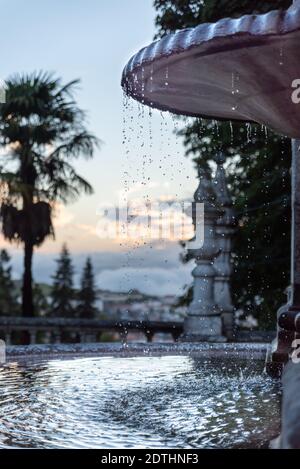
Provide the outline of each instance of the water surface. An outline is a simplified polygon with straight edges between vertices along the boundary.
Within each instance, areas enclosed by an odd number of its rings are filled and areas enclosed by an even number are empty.
[[[0,369],[0,448],[205,448],[264,447],[279,431],[279,385],[262,373],[263,362],[220,360],[211,361],[187,356],[164,357],[145,357],[127,358],[113,357],[54,360],[28,364],[12,363]]]

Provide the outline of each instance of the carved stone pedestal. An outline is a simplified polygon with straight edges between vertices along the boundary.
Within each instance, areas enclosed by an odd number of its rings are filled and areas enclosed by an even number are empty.
[[[188,243],[188,249],[189,257],[195,259],[196,265],[192,273],[194,279],[193,296],[193,300],[188,309],[188,315],[184,324],[184,333],[180,340],[189,341],[211,341],[215,342],[226,341],[222,334],[222,327],[221,312],[215,301],[214,294],[214,281],[216,272],[213,266],[213,261],[220,251],[216,241],[216,235],[215,231],[216,219],[220,216],[220,211],[216,208],[215,195],[210,178],[207,172],[199,168],[199,175],[200,183],[198,188],[194,195],[193,211],[192,215],[196,233],[195,239]],[[197,209],[202,208],[202,211]]]

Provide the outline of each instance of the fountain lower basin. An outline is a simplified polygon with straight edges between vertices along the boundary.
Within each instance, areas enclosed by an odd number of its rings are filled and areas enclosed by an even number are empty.
[[[267,346],[263,344],[174,344],[130,344],[126,347],[119,344],[91,344],[76,346],[50,346],[10,347],[7,351],[7,363],[0,370],[0,448],[242,448],[247,447],[254,448],[267,447],[269,441],[279,433],[279,406],[280,384],[263,375],[264,359]]]

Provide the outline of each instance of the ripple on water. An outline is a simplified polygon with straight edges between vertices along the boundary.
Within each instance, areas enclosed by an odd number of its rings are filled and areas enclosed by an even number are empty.
[[[176,356],[177,357],[93,358],[66,360],[55,360],[25,365],[14,363],[0,369],[0,448],[22,447],[41,448],[175,448],[262,447],[279,432],[279,386],[262,373],[262,362],[205,361],[199,358]]]

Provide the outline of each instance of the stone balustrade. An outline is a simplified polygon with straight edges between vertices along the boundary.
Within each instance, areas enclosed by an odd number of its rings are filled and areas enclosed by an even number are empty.
[[[55,318],[32,318],[10,317],[0,317],[0,338],[4,339],[7,345],[14,344],[14,335],[17,331],[22,337],[22,343],[34,344],[39,343],[57,344],[65,342],[66,336],[71,337],[72,341],[80,343],[89,343],[101,341],[101,336],[105,333],[116,332],[124,343],[127,339],[128,332],[142,332],[146,337],[148,342],[151,342],[155,334],[162,333],[171,335],[175,342],[183,331],[183,325],[179,322],[143,321],[112,321],[75,319]]]

